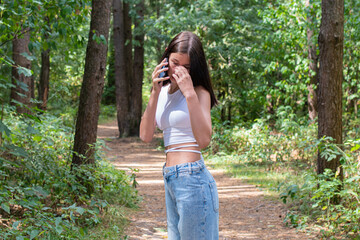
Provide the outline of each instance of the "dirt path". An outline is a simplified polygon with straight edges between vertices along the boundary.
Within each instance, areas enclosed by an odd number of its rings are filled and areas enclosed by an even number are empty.
[[[137,177],[139,194],[143,197],[140,210],[136,211],[132,214],[130,219],[131,223],[126,232],[130,239],[167,239],[166,228],[166,216],[163,183],[161,170],[165,159],[164,153],[156,149],[159,140],[155,140],[150,144],[143,143],[137,138],[129,138],[121,139],[117,138],[117,124],[114,122],[98,126],[98,138],[106,140],[106,145],[112,150],[106,150],[107,157],[117,168],[129,171],[129,168],[138,169]],[[283,222],[285,215],[285,210],[281,203],[264,199],[265,193],[257,189],[255,186],[244,183],[241,180],[228,177],[223,171],[210,169],[217,183],[220,203],[220,239],[224,240],[237,239],[317,239],[291,228],[286,227]]]

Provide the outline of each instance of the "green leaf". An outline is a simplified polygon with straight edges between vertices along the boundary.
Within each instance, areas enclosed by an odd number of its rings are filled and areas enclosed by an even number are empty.
[[[63,229],[61,226],[56,226],[55,231],[56,229],[56,232],[60,235],[62,233]]]
[[[77,207],[76,210],[81,216],[85,211],[85,209],[81,207]]]
[[[10,136],[11,132],[9,128],[0,120],[0,132],[3,133],[4,133],[8,136]]]
[[[351,148],[351,152],[358,150],[360,147],[360,145],[359,144],[355,144],[357,145]]]
[[[34,188],[36,195],[40,197],[41,196],[45,197],[49,195],[50,194],[46,191],[40,186],[38,186],[34,187]]]
[[[23,56],[30,61],[32,61],[36,59],[36,57],[34,56],[29,55],[27,52],[24,52],[19,54]]]
[[[19,75],[23,74],[26,76],[24,77],[28,77],[32,76],[32,71],[29,69],[19,66],[17,66],[18,73]]]
[[[74,204],[68,207],[67,207],[61,208],[65,210],[72,209],[76,209],[76,203],[74,203]]]
[[[358,98],[359,98],[359,95],[357,94],[353,94],[349,96],[348,99],[351,100]]]
[[[80,228],[80,234],[81,236],[85,236],[85,232],[83,228]]]
[[[30,234],[30,240],[34,239],[37,235],[38,237],[38,235],[40,231],[38,230],[32,230]]]
[[[32,134],[36,134],[39,132],[37,130],[30,125],[29,124],[26,128],[27,133]]]
[[[13,223],[12,226],[13,229],[18,229],[18,227],[21,221],[17,221]]]
[[[10,153],[16,156],[25,157],[29,156],[28,155],[25,149],[21,147],[16,146],[12,144],[8,145],[6,145],[7,148],[13,151],[10,152]]]
[[[57,217],[55,220],[55,224],[57,228],[62,220],[62,218],[61,217]]]
[[[34,141],[39,142],[42,140],[42,136],[36,135],[34,136],[33,137]]]
[[[1,57],[3,58],[0,58],[0,63],[2,61],[6,63],[7,65],[11,66],[16,63],[11,59],[6,56],[4,57],[6,58]]]
[[[7,203],[2,203],[1,206],[2,209],[9,214],[10,214],[10,205]]]
[[[21,166],[16,163],[12,161],[10,161],[0,157],[0,162],[4,162],[15,167],[19,168]]]
[[[34,120],[39,123],[41,123],[41,119],[38,117],[37,116],[26,113],[23,114],[23,115],[28,117],[29,118]]]
[[[108,206],[108,203],[106,201],[102,201],[101,204],[102,208],[104,208]]]
[[[104,35],[100,35],[100,39],[103,44],[106,45],[107,44],[107,40],[105,39]]]

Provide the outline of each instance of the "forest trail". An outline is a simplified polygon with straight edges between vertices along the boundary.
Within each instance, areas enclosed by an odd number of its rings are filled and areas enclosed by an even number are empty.
[[[139,210],[134,210],[129,216],[130,224],[125,233],[132,239],[167,239],[166,228],[166,215],[164,193],[164,185],[161,170],[165,160],[164,152],[156,150],[160,137],[149,144],[144,143],[138,138],[133,137],[121,139],[117,138],[118,131],[116,122],[112,122],[98,126],[98,138],[105,140],[107,146],[106,153],[108,159],[113,163],[116,168],[125,170],[130,172],[130,168],[139,170],[137,177],[139,195],[143,198]],[[220,218],[219,227],[221,240],[250,239],[269,239],[273,240],[298,239],[317,239],[293,228],[286,227],[283,221],[286,211],[281,203],[276,201],[272,201],[264,198],[265,194],[254,186],[245,183],[238,179],[231,178],[223,172],[225,171],[209,169],[213,175],[217,183],[219,195],[220,207]]]

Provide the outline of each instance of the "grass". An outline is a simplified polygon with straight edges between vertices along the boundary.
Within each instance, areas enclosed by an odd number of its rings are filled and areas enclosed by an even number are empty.
[[[90,230],[88,239],[92,239],[96,240],[101,239],[116,240],[127,239],[127,236],[125,234],[125,230],[129,223],[127,215],[130,210],[126,207],[119,205],[113,204],[109,206],[107,211],[102,218],[102,222],[95,227]]]
[[[247,183],[252,184],[266,192],[267,197],[275,198],[279,198],[279,186],[286,182],[291,176],[291,179],[297,178],[297,182],[301,182],[301,178],[292,170],[287,167],[282,167],[278,164],[275,163],[271,165],[267,164],[255,163],[235,163],[238,162],[233,160],[238,157],[235,155],[227,155],[221,156],[215,155],[213,156],[208,156],[207,159],[208,163],[213,167],[219,169],[224,169],[227,173],[233,177],[240,179]]]

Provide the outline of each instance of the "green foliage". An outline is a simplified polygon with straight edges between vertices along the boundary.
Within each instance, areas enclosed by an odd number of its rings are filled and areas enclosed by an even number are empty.
[[[359,110],[360,34],[358,30],[360,15],[360,2],[356,0],[345,1],[343,108],[344,136],[346,143],[343,149],[316,140],[316,126],[308,125],[307,108],[307,86],[313,73],[309,73],[308,46],[310,42],[316,45],[321,15],[320,0],[310,0],[308,7],[305,0],[251,0],[247,1],[225,0],[171,1],[164,2],[148,1],[143,25],[146,34],[145,41],[144,105],[149,97],[151,85],[151,74],[169,40],[180,31],[189,30],[199,35],[205,50],[215,91],[220,103],[212,112],[214,127],[213,142],[207,152],[213,154],[212,161],[226,165],[231,173],[273,188],[280,188],[282,199],[294,206],[286,218],[293,226],[304,227],[309,223],[316,222],[326,227],[325,237],[329,238],[335,234],[344,234],[350,237],[358,233],[355,222],[359,220],[357,164],[360,146],[358,138],[360,130]],[[69,166],[71,157],[72,131],[77,110],[85,57],[85,44],[88,38],[89,26],[90,0],[53,1],[0,1],[0,101],[2,108],[0,119],[0,204],[1,215],[7,217],[0,229],[0,234],[18,239],[59,238],[78,238],[93,234],[88,229],[99,222],[102,211],[115,212],[113,204],[133,206],[135,195],[129,184],[136,184],[136,179],[114,169],[97,154],[97,166],[84,166],[71,172]],[[37,86],[41,65],[41,51],[50,49],[51,65],[48,113],[17,116],[8,105],[11,86],[12,50],[11,40],[26,27],[30,27],[31,35],[29,48],[31,53],[24,56],[31,60],[32,71],[22,68],[17,69],[23,74],[32,75]],[[320,176],[314,175],[316,152],[321,147],[328,160],[341,154],[346,176],[339,192],[334,191],[341,186],[338,178],[329,171]],[[110,54],[108,77],[104,95],[105,105],[101,110],[101,122],[114,117],[116,112],[114,105],[113,62]],[[329,204],[328,199],[334,196],[341,196],[342,202],[337,205]],[[136,1],[129,0],[132,18],[136,18],[134,5]],[[94,40],[103,43],[107,41],[100,36],[94,35]],[[307,30],[314,31],[313,39],[307,40]],[[109,236],[118,232],[116,227],[105,234]]]
[[[151,15],[145,22],[146,31],[151,40],[155,40],[149,48],[145,48],[152,59],[157,61],[166,45],[173,36],[181,31],[188,30],[195,32],[201,38],[207,57],[211,74],[215,89],[219,92],[221,106],[233,106],[233,111],[232,116],[237,115],[249,119],[253,119],[258,116],[259,111],[262,112],[264,104],[264,97],[257,98],[254,94],[254,88],[257,78],[255,75],[262,67],[257,59],[261,58],[260,53],[253,47],[261,43],[262,39],[261,33],[263,30],[261,23],[261,19],[258,15],[258,11],[266,6],[260,1],[250,1],[242,2],[230,0],[224,1],[212,1],[204,0],[202,1],[196,1],[189,4],[183,1],[179,2],[169,2],[161,6],[161,16],[155,16]],[[263,85],[259,90],[264,90],[266,89]],[[160,45],[155,42],[160,40]],[[251,103],[252,108],[248,107]]]
[[[291,117],[291,113],[285,111],[281,111],[276,122],[279,132],[269,127],[265,120],[257,119],[248,129],[244,124],[235,126],[227,129],[225,125],[215,124],[213,138],[209,150],[214,154],[234,154],[238,161],[259,164],[269,165],[270,168],[279,167],[284,163],[291,161],[296,165],[300,166],[307,165],[311,166],[314,162],[314,154],[316,150],[314,147],[316,136],[316,130],[314,124],[309,127],[301,125],[302,121],[300,120],[295,121],[295,115],[293,114],[294,119],[289,119],[285,117]]]
[[[136,191],[131,185],[131,178],[122,171],[117,170],[101,156],[100,151],[101,143],[97,145],[96,165],[86,165],[79,167],[74,167],[70,171],[72,139],[71,128],[64,126],[59,118],[46,114],[39,116],[38,121],[18,116],[6,107],[6,117],[3,121],[12,133],[3,135],[3,142],[0,149],[0,212],[3,217],[0,235],[6,239],[47,239],[86,239],[90,236],[89,229],[102,221],[102,215],[114,204],[134,207],[137,201]],[[89,191],[88,186],[93,186],[93,191]]]
[[[11,40],[16,36],[21,38],[21,29],[29,27],[31,33],[29,48],[31,53],[26,58],[30,58],[32,67],[31,72],[34,78],[35,88],[35,96],[37,92],[38,79],[40,75],[41,61],[41,52],[48,49],[50,50],[51,65],[50,78],[50,88],[48,104],[48,109],[54,109],[59,115],[68,113],[72,109],[76,109],[83,71],[83,66],[85,57],[85,44],[88,36],[90,7],[89,5],[90,1],[86,0],[79,1],[75,0],[71,1],[2,1],[0,4],[0,31],[2,32],[0,40],[0,63],[3,63],[0,69],[0,84],[11,84],[11,68],[15,63],[11,60],[12,52]],[[9,102],[10,87],[6,87],[1,93],[0,103]],[[19,72],[30,73],[28,69],[19,68]],[[76,113],[71,113],[73,118]]]
[[[158,7],[161,14],[157,14],[156,6],[151,6],[155,9],[145,18],[145,29],[147,34],[146,49],[146,76],[150,76],[155,65],[169,40],[180,31],[189,30],[199,35],[203,43],[207,57],[213,83],[221,105],[213,113],[216,121],[224,122],[228,119],[233,124],[252,121],[258,118],[271,118],[276,121],[276,111],[281,111],[281,107],[288,106],[292,108],[297,117],[307,116],[307,86],[310,82],[310,77],[316,73],[309,73],[308,47],[310,43],[315,44],[316,48],[321,16],[320,0],[309,1],[310,5],[306,6],[306,0],[246,1],[225,0],[227,1],[203,0],[194,2],[176,1],[168,1]],[[344,111],[347,115],[345,121],[352,121],[354,113],[358,114],[357,107],[359,100],[358,92],[359,86],[359,43],[360,37],[356,27],[360,7],[358,1],[353,0],[345,2],[345,25],[344,72],[346,80],[344,84]],[[313,38],[308,41],[307,36],[307,30],[313,31]],[[359,123],[355,124],[359,128]]]
[[[284,220],[288,224],[297,228],[320,229],[324,238],[345,239],[359,237],[360,204],[359,159],[360,139],[354,140],[348,137],[342,148],[331,142],[331,138],[317,139],[316,125],[306,125],[300,120],[296,121],[290,109],[284,109],[283,113],[277,116],[279,120],[275,123],[277,131],[269,127],[265,120],[259,120],[247,127],[240,125],[230,128],[215,123],[215,128],[212,143],[208,149],[210,163],[219,167],[226,168],[231,175],[241,178],[249,182],[280,193],[279,197],[290,208]],[[321,149],[321,155],[329,161],[339,156],[344,174],[343,182],[339,177],[340,168],[334,173],[328,169],[322,174],[316,174],[316,161],[318,149]],[[341,200],[334,204],[334,199]],[[349,137],[354,133],[349,131]]]
[[[311,171],[305,171],[303,174],[303,183],[299,184],[292,181],[282,185],[280,189],[281,193],[280,196],[285,203],[290,202],[294,211],[288,213],[287,219],[291,225],[296,226],[305,227],[307,223],[311,222],[323,226],[322,235],[326,238],[338,236],[336,239],[346,239],[360,237],[359,221],[360,217],[360,202],[359,198],[360,190],[358,169],[359,165],[358,160],[359,154],[347,147],[345,152],[331,144],[325,144],[327,151],[326,157],[329,162],[336,154],[342,156],[342,167],[345,177],[343,181],[339,178],[339,172],[334,173],[330,169],[326,169],[324,173],[318,175]],[[333,198],[342,199],[339,203],[333,203]],[[353,146],[354,142],[348,141],[345,145]],[[358,140],[354,143],[357,144],[360,140]],[[296,215],[296,221],[293,219]]]

